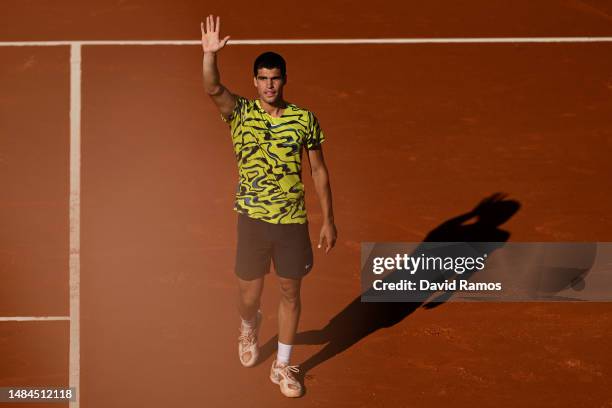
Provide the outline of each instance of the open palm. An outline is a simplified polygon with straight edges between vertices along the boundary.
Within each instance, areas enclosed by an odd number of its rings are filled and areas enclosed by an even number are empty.
[[[202,40],[202,46],[204,52],[216,52],[221,49],[225,46],[230,37],[231,36],[227,36],[221,40],[219,40],[220,22],[220,18],[218,15],[216,19],[216,25],[213,15],[206,16],[206,22],[201,22]]]

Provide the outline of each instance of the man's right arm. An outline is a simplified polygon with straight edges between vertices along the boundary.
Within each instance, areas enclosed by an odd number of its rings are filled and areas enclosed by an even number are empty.
[[[223,40],[219,40],[220,20],[218,16],[215,23],[213,15],[206,16],[206,25],[201,23],[203,55],[203,81],[205,90],[219,109],[221,113],[226,119],[230,118],[236,104],[237,97],[221,84],[216,58],[217,52],[225,46],[230,37],[226,36]]]

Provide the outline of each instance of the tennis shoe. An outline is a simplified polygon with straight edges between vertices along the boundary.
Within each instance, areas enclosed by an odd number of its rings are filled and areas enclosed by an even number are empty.
[[[275,359],[272,364],[270,376],[272,382],[279,385],[281,393],[286,397],[293,398],[302,396],[303,392],[303,388],[302,386],[295,376],[299,371],[298,366],[278,363]]]
[[[249,327],[242,324],[241,323],[238,348],[240,361],[244,367],[251,367],[255,365],[259,356],[258,337],[258,333],[261,325],[262,315],[261,311],[258,310],[256,316],[256,322],[254,327]]]

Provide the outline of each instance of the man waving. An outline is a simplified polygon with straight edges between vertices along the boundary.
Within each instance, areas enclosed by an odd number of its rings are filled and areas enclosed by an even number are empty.
[[[238,214],[238,239],[235,268],[239,289],[239,311],[241,319],[239,342],[239,359],[245,367],[252,367],[258,359],[258,334],[261,323],[260,301],[265,277],[272,261],[280,283],[281,299],[278,311],[279,336],[277,356],[272,365],[270,377],[286,397],[300,397],[304,389],[294,375],[299,371],[298,366],[290,364],[291,351],[301,312],[300,289],[302,278],[313,268],[313,256],[309,234],[301,171],[303,150],[310,164],[311,173],[322,210],[323,218],[318,247],[325,246],[326,253],[335,246],[336,236],[328,171],[324,162],[322,146],[325,137],[316,117],[312,112],[284,100],[283,91],[287,81],[285,60],[277,53],[267,52],[256,57],[253,67],[253,81],[258,97],[252,100],[233,94],[221,83],[216,61],[218,52],[228,43],[229,35],[220,40],[220,18],[211,15],[201,24],[203,55],[203,77],[205,90],[219,109],[223,120],[229,125],[235,155],[237,160],[239,179],[234,208]]]

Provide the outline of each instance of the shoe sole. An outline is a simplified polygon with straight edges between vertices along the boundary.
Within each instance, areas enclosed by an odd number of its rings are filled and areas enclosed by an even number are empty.
[[[274,375],[270,375],[270,378],[271,382],[275,384],[280,386],[280,379],[275,378]],[[301,393],[297,395],[287,395],[283,393],[282,394],[282,390],[281,390],[281,394],[286,397],[289,398],[298,398],[302,396],[303,394]]]

